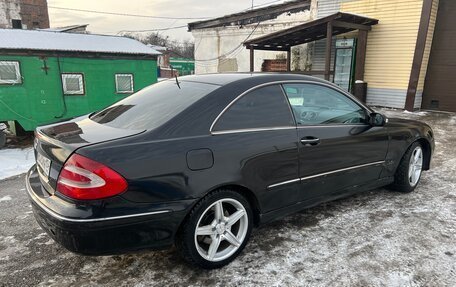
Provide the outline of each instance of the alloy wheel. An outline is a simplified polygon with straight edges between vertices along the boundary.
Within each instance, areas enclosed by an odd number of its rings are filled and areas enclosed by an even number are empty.
[[[417,146],[413,151],[410,158],[408,175],[408,179],[411,186],[415,186],[418,182],[420,178],[422,170],[423,160],[423,151],[421,147]]]
[[[238,250],[244,241],[248,232],[249,223],[247,211],[243,205],[237,200],[230,198],[225,198],[216,201],[207,208],[202,214],[199,219],[194,233],[194,237],[196,248],[199,254],[205,259],[212,262],[217,262],[228,258]]]

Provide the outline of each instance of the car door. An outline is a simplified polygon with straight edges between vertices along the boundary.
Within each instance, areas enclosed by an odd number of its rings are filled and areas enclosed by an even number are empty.
[[[218,173],[223,173],[226,178],[232,178],[235,183],[243,185],[255,192],[263,213],[296,203],[299,194],[298,157],[298,144],[297,131],[293,116],[286,97],[280,85],[270,85],[256,88],[238,97],[225,109],[214,123],[211,128],[215,166]],[[218,163],[224,163],[221,168]]]
[[[369,111],[347,95],[329,85],[314,83],[289,83],[282,86],[289,99],[298,128],[299,146],[299,175],[301,180],[300,195],[300,201],[312,200],[323,201],[330,197],[346,192],[349,188],[373,182],[378,179],[383,168],[388,146],[388,136],[385,127],[374,127],[369,124]]]

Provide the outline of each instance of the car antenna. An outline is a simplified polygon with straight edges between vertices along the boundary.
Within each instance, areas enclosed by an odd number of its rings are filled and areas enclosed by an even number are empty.
[[[175,76],[176,83],[179,88],[180,89],[181,89],[180,84],[178,80],[177,73]],[[173,67],[174,66],[170,65],[171,69],[172,77],[174,73],[173,70],[174,72],[173,68]]]

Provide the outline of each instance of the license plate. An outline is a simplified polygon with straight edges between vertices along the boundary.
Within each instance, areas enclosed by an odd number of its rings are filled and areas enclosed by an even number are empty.
[[[37,163],[42,170],[43,171],[43,175],[47,177],[49,176],[50,167],[51,163],[51,160],[45,157],[39,153],[37,153]]]

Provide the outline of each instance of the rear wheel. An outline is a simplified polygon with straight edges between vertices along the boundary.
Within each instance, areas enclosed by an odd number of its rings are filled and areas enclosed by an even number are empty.
[[[248,202],[243,196],[236,192],[229,190],[220,190],[210,194],[201,200],[193,209],[178,235],[176,244],[183,257],[190,263],[206,269],[219,268],[231,262],[244,248],[249,238],[252,229],[253,217],[252,211]]]
[[[424,154],[422,146],[417,142],[413,143],[404,155],[397,169],[395,176],[395,180],[392,186],[394,190],[402,192],[411,192],[415,189],[419,182],[421,177],[424,158]]]

